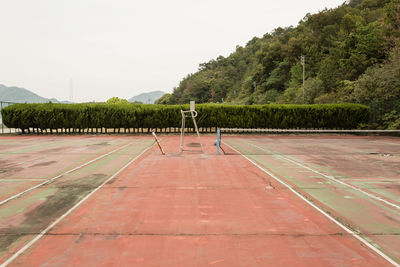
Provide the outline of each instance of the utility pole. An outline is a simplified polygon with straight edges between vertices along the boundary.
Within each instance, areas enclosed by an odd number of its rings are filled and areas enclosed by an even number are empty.
[[[304,90],[305,86],[305,57],[303,54],[301,57],[301,63],[303,67],[303,102],[305,102],[305,94]]]

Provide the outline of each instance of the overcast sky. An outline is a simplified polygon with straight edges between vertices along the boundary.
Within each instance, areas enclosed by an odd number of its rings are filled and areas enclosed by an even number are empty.
[[[74,101],[104,101],[113,96],[127,99],[140,93],[156,90],[171,92],[183,77],[196,71],[200,63],[206,62],[219,56],[227,56],[235,50],[236,45],[243,46],[255,36],[260,37],[278,27],[295,26],[308,13],[315,13],[327,7],[332,8],[341,5],[345,0],[309,0],[305,1],[293,0],[241,0],[104,0],[0,0],[0,85],[24,87],[44,97],[65,100],[70,99],[70,81],[72,80]]]

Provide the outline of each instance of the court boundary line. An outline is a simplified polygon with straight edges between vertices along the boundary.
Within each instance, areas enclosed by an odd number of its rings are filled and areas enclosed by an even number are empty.
[[[363,130],[351,129],[347,130],[323,129],[290,129],[268,128],[220,128],[221,131],[225,131],[225,133],[278,133],[333,133],[400,133],[400,130]]]
[[[42,181],[46,180],[45,178],[41,179],[42,178],[31,178],[33,179],[25,178],[27,179],[21,178],[9,179],[3,178],[5,179],[0,179],[0,182],[31,182],[29,181],[34,182]]]
[[[346,186],[363,194],[378,201],[382,202],[385,204],[400,210],[400,206],[393,203],[380,197],[375,195],[375,194],[367,192],[363,190],[362,189],[335,178],[335,176],[327,175],[317,170],[312,169],[312,168],[302,164],[299,162],[293,159],[284,156],[279,153],[275,154],[283,159],[288,161],[314,173],[324,177],[330,180],[338,183],[342,185]],[[267,150],[259,146],[253,144],[249,142],[244,142],[254,147],[261,149],[261,150],[265,151]]]
[[[20,153],[22,152],[0,152],[0,155],[14,155],[23,154],[24,152]],[[21,149],[19,149],[19,151],[33,148],[34,147],[40,146],[44,144],[34,144],[36,145],[31,145]],[[62,143],[67,142],[63,140],[59,141],[55,141],[48,144]],[[26,141],[24,140],[17,140],[20,141]]]
[[[229,147],[245,158],[250,162],[257,167],[262,171],[286,187],[301,199],[314,208],[345,231],[349,234],[354,237],[373,251],[390,263],[394,266],[400,267],[400,265],[387,255],[367,241],[358,234],[324,211],[298,192],[291,186],[263,167],[230,145],[225,143]]]
[[[155,143],[146,148],[138,155],[126,164],[105,181],[89,193],[71,208],[62,215],[52,223],[48,227],[42,231],[34,238],[26,244],[19,250],[13,254],[13,255],[0,265],[0,267],[5,267],[12,262],[19,256],[32,246],[32,245],[42,237],[50,230],[71,213],[96,192],[102,187],[118,175],[150,149],[154,147]]]
[[[37,188],[52,182],[64,176],[84,167],[103,158],[112,154],[128,146],[133,144],[133,142],[127,144],[99,156],[87,162],[67,171],[52,178],[48,179],[43,182],[33,186],[21,192],[7,198],[7,199],[0,201],[0,206],[1,206],[12,200],[17,198]]]

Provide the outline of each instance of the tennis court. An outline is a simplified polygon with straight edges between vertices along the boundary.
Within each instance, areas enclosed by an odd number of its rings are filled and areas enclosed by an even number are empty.
[[[392,137],[322,136],[224,135],[221,142],[226,154],[216,155],[215,135],[202,136],[204,153],[200,153],[196,136],[187,136],[185,150],[179,154],[179,136],[160,136],[161,144],[167,155],[161,155],[151,136],[0,136],[0,266],[39,266],[43,265],[94,266],[116,265],[123,266],[342,266],[394,266],[400,261],[400,172],[399,159],[400,139]]]

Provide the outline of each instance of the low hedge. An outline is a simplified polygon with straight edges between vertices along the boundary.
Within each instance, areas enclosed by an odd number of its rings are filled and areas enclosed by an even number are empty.
[[[190,105],[151,105],[129,104],[59,104],[48,103],[44,104],[15,104],[2,109],[3,123],[10,128],[19,128],[24,132],[30,129],[71,129],[79,131],[86,129],[109,128],[119,129],[124,128],[157,128],[180,127],[181,123],[181,109],[188,110]],[[369,108],[363,105],[351,104],[298,105],[280,105],[276,104],[247,106],[241,105],[198,104],[196,108],[198,115],[197,122],[199,127],[249,128],[280,128],[284,129],[297,128],[354,129],[361,123],[367,123],[369,116]],[[188,127],[192,127],[190,120],[188,120]]]

